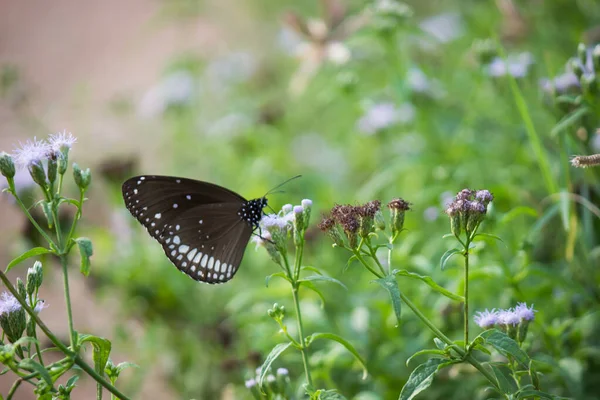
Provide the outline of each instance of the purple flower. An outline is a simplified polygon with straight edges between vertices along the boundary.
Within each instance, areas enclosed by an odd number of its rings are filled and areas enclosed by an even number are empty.
[[[533,305],[530,306],[532,307],[527,307],[527,304],[523,302],[519,303],[518,303],[514,310],[514,314],[518,316],[520,320],[530,321],[534,319],[535,315],[533,314],[538,311],[533,309]]]
[[[478,314],[474,316],[474,320],[477,325],[484,329],[487,329],[492,327],[499,322],[498,313],[494,308],[490,312],[487,308],[485,311],[475,313]]]
[[[69,132],[66,132],[66,130],[62,130],[64,131],[54,134],[50,135],[48,140],[50,148],[55,152],[63,152],[66,150],[70,149],[77,139]]]
[[[478,190],[475,194],[475,199],[478,201],[482,203],[486,206],[493,200],[493,195],[487,190]]]
[[[246,380],[245,383],[246,388],[250,389],[251,388],[257,385],[257,383],[255,379],[248,379],[250,380]]]
[[[305,209],[301,206],[297,206],[299,205],[295,206],[294,205],[293,212],[295,214],[302,214],[304,210]]]
[[[9,292],[3,292],[0,298],[0,315],[5,314],[9,314],[19,310],[21,306],[17,299]]]
[[[292,204],[286,204],[282,207],[282,211],[284,215],[292,212],[293,208]]]
[[[500,310],[498,313],[498,322],[501,324],[508,325],[512,325],[514,326],[520,323],[520,318],[515,312],[513,309],[508,309],[504,310]]]
[[[38,140],[34,137],[33,141],[27,140],[24,144],[20,142],[20,147],[14,150],[13,158],[19,167],[26,168],[33,164],[41,164],[42,159],[46,158],[50,150],[50,147],[48,143],[42,140]]]
[[[301,202],[302,207],[305,209],[310,208],[312,205],[312,200],[308,199],[303,199]]]
[[[289,371],[285,368],[278,368],[276,372],[278,376],[279,375],[288,375],[289,373]]]

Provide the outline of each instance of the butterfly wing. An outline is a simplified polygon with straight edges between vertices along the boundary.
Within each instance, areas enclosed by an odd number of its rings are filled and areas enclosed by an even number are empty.
[[[167,256],[174,265],[193,279],[209,283],[223,283],[231,279],[238,270],[248,241],[252,233],[252,227],[239,216],[239,211],[246,200],[234,192],[213,184],[189,179],[159,176],[141,176],[129,179],[123,185],[123,194],[127,208],[132,214],[162,246]]]

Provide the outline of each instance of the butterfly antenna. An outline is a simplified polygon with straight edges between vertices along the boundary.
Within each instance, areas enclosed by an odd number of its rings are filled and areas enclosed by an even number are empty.
[[[267,192],[265,195],[266,196],[270,194],[275,193],[275,190],[279,189],[282,186],[288,183],[293,180],[301,177],[301,175],[297,175],[295,176],[290,178],[279,184]]]

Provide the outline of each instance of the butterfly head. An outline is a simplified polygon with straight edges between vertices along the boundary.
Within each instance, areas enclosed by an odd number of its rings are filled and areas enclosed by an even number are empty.
[[[253,228],[257,228],[262,217],[263,212],[263,208],[267,206],[268,202],[267,197],[263,197],[257,199],[249,200],[243,203],[238,213],[241,219],[247,223]]]

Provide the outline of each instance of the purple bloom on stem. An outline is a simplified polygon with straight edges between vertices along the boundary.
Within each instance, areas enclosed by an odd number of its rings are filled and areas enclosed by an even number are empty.
[[[498,317],[499,323],[506,325],[512,325],[514,326],[520,323],[520,317],[515,313],[513,309],[509,309],[505,310],[500,310],[498,313]]]
[[[16,163],[19,167],[28,168],[32,164],[41,164],[42,159],[48,156],[50,148],[47,142],[34,138],[33,141],[27,140],[24,144],[20,143],[20,147],[14,150],[13,156]]]
[[[19,310],[21,306],[17,299],[9,292],[3,292],[0,298],[0,315],[5,313],[9,314]]]
[[[62,130],[64,131],[54,134],[50,135],[48,140],[50,148],[55,152],[59,152],[60,151],[64,152],[65,149],[70,149],[77,139],[69,132],[66,132],[66,130]]]
[[[498,313],[494,308],[490,312],[487,308],[484,312],[477,312],[477,315],[475,315],[474,320],[477,325],[485,329],[493,327],[497,323],[499,322]]]
[[[533,314],[538,311],[533,309],[533,305],[530,306],[532,307],[527,307],[527,304],[523,302],[519,303],[518,303],[514,310],[514,314],[518,316],[520,320],[530,321],[534,319],[535,315]]]
[[[246,380],[245,383],[246,388],[250,389],[251,388],[257,385],[257,383],[255,379],[248,379],[250,380]]]

